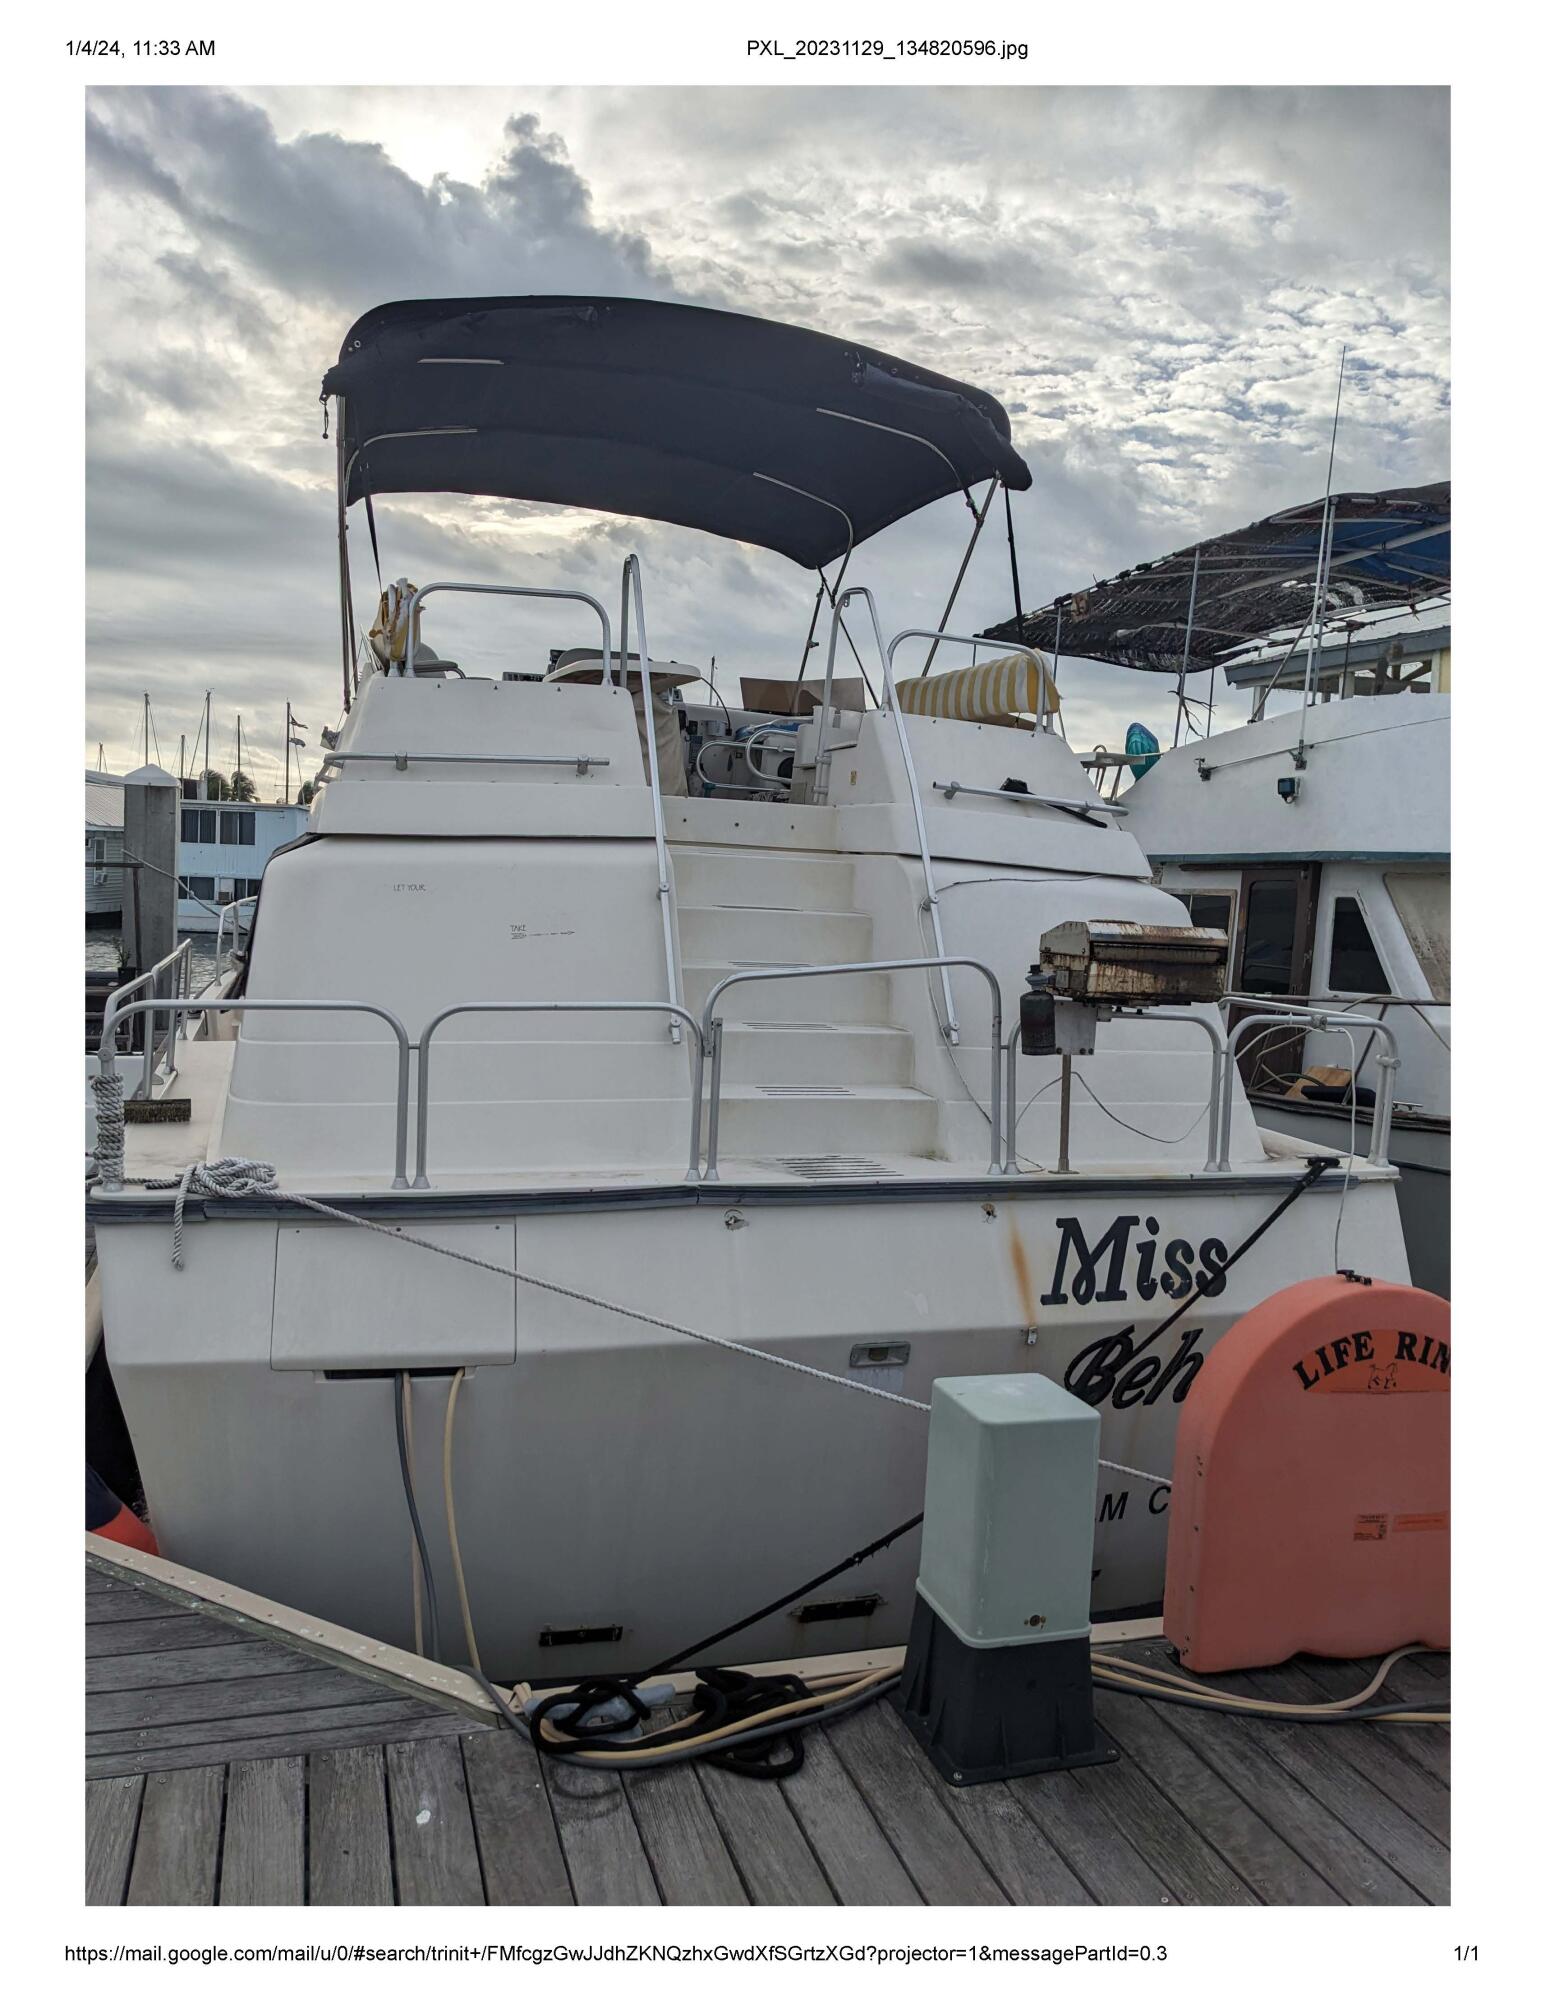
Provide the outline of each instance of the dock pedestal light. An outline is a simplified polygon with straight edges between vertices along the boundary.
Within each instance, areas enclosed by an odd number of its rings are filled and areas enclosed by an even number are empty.
[[[903,1718],[948,1783],[964,1785],[1112,1761],[1119,1754],[1094,1719],[1089,1650],[1091,1577],[1098,1463],[1099,1414],[1047,1377],[1018,1375],[941,1378],[934,1382],[917,1598],[901,1683],[894,1697]]]

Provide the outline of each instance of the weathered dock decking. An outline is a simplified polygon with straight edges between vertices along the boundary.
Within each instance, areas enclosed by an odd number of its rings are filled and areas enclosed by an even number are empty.
[[[1448,1728],[1363,1726],[1309,1729],[1100,1694],[1100,1718],[1124,1754],[1112,1765],[955,1791],[943,1783],[887,1703],[807,1734],[805,1769],[779,1783],[751,1782],[698,1764],[625,1778],[541,1760],[520,1737],[446,1701],[202,1609],[145,1581],[128,1581],[88,1556],[86,1898],[88,1904],[557,1905],[1428,1904],[1448,1901]],[[1295,1701],[1347,1694],[1372,1670],[1363,1664],[1301,1660],[1268,1673],[1228,1677],[1225,1684]],[[1429,1698],[1446,1684],[1447,1660],[1411,1659],[1391,1677],[1398,1698]]]

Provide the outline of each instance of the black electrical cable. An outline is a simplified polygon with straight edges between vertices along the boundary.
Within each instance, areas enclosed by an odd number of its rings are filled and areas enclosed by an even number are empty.
[[[590,1747],[624,1748],[627,1744],[606,1734],[617,1725],[609,1722],[600,1729],[586,1727],[586,1718],[603,1705],[622,1699],[639,1722],[649,1713],[634,1691],[643,1683],[667,1673],[692,1657],[752,1626],[889,1546],[892,1542],[922,1523],[920,1512],[812,1578],[734,1622],[686,1646],[640,1673],[625,1676],[599,1677],[545,1699],[531,1714],[532,1739],[544,1754],[562,1757]],[[692,1737],[751,1716],[767,1708],[808,1697],[810,1690],[798,1676],[759,1676],[710,1667],[699,1670],[693,1715],[668,1729],[650,1734],[650,1744],[689,1746]],[[765,1737],[738,1736],[732,1745],[702,1751],[704,1759],[749,1777],[774,1778],[792,1774],[804,1763],[797,1732],[810,1724],[798,1718],[776,1724]],[[567,1710],[561,1728],[576,1741],[559,1744],[547,1738],[539,1725],[547,1714],[560,1707]],[[788,1744],[784,1758],[775,1756],[780,1743]],[[826,1719],[824,1712],[812,1713],[810,1723]]]
[[[394,1404],[396,1437],[401,1480],[423,1574],[430,1658],[440,1661],[440,1639],[437,1600],[430,1557],[417,1503],[406,1437],[406,1371],[398,1371],[394,1376]]]
[[[1312,1159],[1307,1170],[1273,1211],[1213,1270],[1208,1279],[1208,1296],[1214,1295],[1223,1277],[1308,1189],[1313,1186],[1336,1161],[1335,1157],[1327,1155]],[[1183,1317],[1195,1309],[1195,1298],[1188,1294],[1147,1337],[1142,1346],[1150,1346]]]
[[[919,1512],[822,1573],[737,1621],[685,1647],[636,1677],[636,1681],[646,1680],[670,1671],[694,1655],[737,1634],[881,1551],[902,1535],[921,1524],[924,1516]]]

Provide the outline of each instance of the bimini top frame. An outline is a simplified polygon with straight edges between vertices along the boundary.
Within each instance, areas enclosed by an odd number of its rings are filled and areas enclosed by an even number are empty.
[[[841,557],[848,538],[833,509],[850,519],[854,545],[934,500],[993,477],[1018,490],[1031,485],[1002,406],[987,393],[860,344],[765,320],[681,305],[611,298],[538,297],[409,301],[379,306],[356,323],[323,383],[323,398],[339,398],[340,503],[403,491],[451,491],[578,506],[675,523],[772,549],[811,569]]]
[[[1339,494],[1308,502],[1056,598],[1050,604],[986,628],[984,639],[1167,674],[1206,671],[1251,644],[1306,623],[1317,605],[1316,585],[1323,565],[1324,614],[1334,623],[1424,606],[1447,596],[1450,586],[1450,485],[1445,481],[1418,488]]]

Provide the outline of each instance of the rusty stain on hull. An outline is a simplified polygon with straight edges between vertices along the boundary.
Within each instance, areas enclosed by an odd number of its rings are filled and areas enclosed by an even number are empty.
[[[1022,1309],[1024,1327],[1028,1329],[1036,1327],[1037,1319],[1032,1274],[1029,1259],[1015,1222],[1010,1219],[1009,1230],[1009,1252]]]

